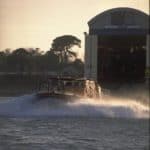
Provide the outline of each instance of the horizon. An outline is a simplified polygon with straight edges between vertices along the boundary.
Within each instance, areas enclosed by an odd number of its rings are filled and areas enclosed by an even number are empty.
[[[88,32],[88,27],[87,23],[89,20],[105,10],[117,7],[128,7],[137,9],[149,14],[149,0],[122,0],[124,1],[117,0],[113,1],[109,0],[102,1],[92,0],[84,0],[80,1],[78,0],[75,2],[68,0],[62,0],[61,2],[58,0],[53,1],[45,0],[44,2],[41,0],[37,1],[33,0],[28,0],[24,1],[16,0],[11,1],[9,0],[1,0],[0,4],[1,10],[0,38],[1,39],[0,46],[0,52],[8,48],[12,50],[19,48],[39,48],[44,51],[48,51],[50,49],[52,41],[58,36],[67,35],[71,35],[75,36],[80,39],[82,45],[81,49],[77,49],[78,54],[79,52],[79,57],[83,58],[84,52],[84,32]]]

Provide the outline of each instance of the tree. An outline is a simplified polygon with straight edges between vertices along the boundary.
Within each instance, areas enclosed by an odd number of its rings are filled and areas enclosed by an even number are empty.
[[[47,51],[44,56],[44,60],[45,66],[47,69],[47,71],[57,71],[59,63],[59,59],[58,56],[53,52],[55,51]]]
[[[51,50],[55,52],[57,55],[58,53],[58,55],[60,59],[60,63],[68,63],[68,58],[74,56],[72,57],[76,57],[76,53],[72,51],[72,47],[75,46],[76,46],[80,47],[81,43],[81,40],[74,36],[70,35],[65,35],[63,36],[57,37],[57,38],[53,40],[52,46]]]
[[[29,52],[31,56],[41,56],[44,52],[39,49],[41,48],[34,48],[36,49],[33,48],[29,48],[28,51]]]
[[[11,54],[11,49],[10,48],[6,48],[8,49],[4,49],[6,50],[4,51],[6,56],[12,55]]]
[[[29,54],[29,53],[26,49],[22,48],[18,48],[20,49],[16,49],[16,50],[12,52],[12,57],[16,66],[17,71],[21,72],[19,73],[26,71],[27,66],[29,61],[28,60],[30,59],[28,59],[30,55]]]
[[[76,69],[77,71],[78,69],[78,76],[83,77],[84,71],[84,64],[82,60],[81,59],[77,59],[72,63],[73,65]]]
[[[5,52],[4,51],[0,51],[0,57],[4,57],[5,56]]]
[[[14,50],[12,54],[18,56],[22,56],[23,57],[29,55],[29,53],[26,49],[22,48],[18,48],[20,49],[16,49],[15,52]]]
[[[5,71],[6,65],[6,55],[4,51],[0,51],[0,72],[1,72]]]

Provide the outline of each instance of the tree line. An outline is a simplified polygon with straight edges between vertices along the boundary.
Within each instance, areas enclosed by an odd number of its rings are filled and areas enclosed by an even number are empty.
[[[71,50],[75,46],[81,47],[80,46],[81,44],[81,40],[74,36],[70,35],[63,35],[65,36],[60,36],[54,39],[51,46],[50,50],[49,50],[45,52],[42,51],[38,48],[19,48],[15,50],[11,51],[7,49],[4,51],[0,51],[0,72],[3,73],[34,73],[39,73],[37,72],[44,73],[55,73],[59,75],[61,74],[66,75],[82,76],[83,74],[83,62],[79,59],[77,57],[77,53]]]

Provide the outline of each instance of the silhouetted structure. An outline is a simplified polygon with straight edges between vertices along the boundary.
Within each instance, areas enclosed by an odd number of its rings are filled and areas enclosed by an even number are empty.
[[[111,9],[104,12],[98,15],[92,19],[88,22],[89,28],[89,34],[85,34],[85,78],[96,81],[101,85],[105,84],[104,85],[112,83],[130,83],[145,82],[149,77],[144,75],[150,67],[149,36],[149,15],[145,14],[145,13],[135,9],[129,8],[114,8],[116,9]]]

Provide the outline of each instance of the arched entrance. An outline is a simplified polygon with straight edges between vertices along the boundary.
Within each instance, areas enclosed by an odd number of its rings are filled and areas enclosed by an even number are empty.
[[[138,10],[130,8],[116,8],[104,12],[98,15],[88,22],[89,28],[89,34],[85,36],[85,77],[92,80],[96,80],[100,85],[104,84],[117,83],[125,83],[134,82],[132,83],[141,82],[145,82],[145,70],[149,67],[150,63],[149,48],[149,16],[146,14]]]

